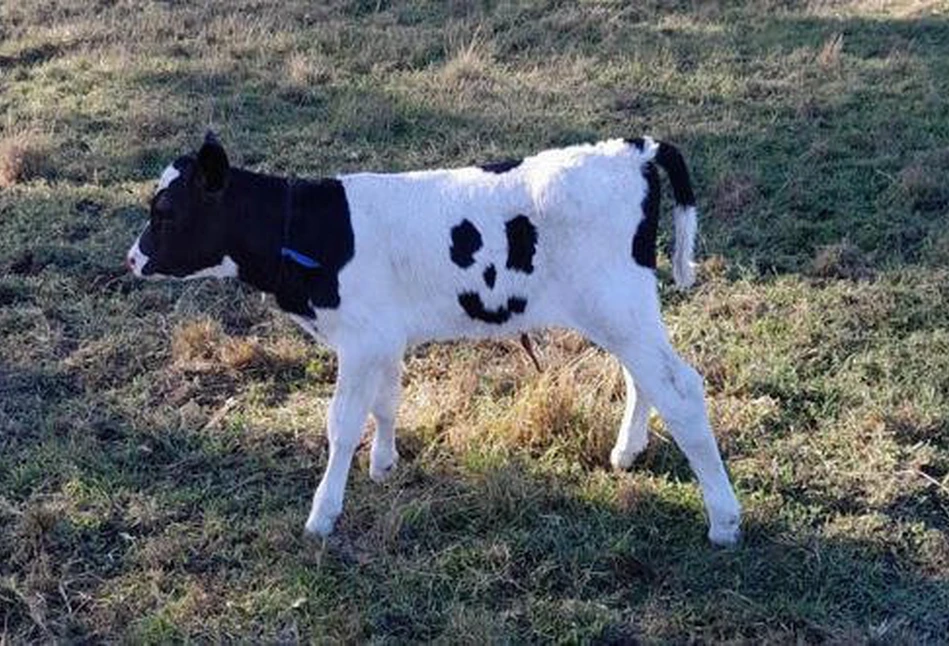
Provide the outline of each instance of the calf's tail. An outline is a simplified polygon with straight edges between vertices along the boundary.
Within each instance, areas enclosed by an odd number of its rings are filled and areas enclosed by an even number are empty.
[[[695,266],[693,260],[695,238],[698,230],[696,204],[687,166],[678,149],[673,145],[660,141],[657,144],[654,160],[666,173],[672,187],[675,203],[673,212],[675,233],[672,264],[674,281],[679,288],[685,290],[693,285],[695,278]]]

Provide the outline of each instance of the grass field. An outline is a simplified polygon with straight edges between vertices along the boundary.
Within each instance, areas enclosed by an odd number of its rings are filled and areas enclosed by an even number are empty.
[[[137,0],[24,0],[0,4],[0,641],[214,641],[667,642],[946,643],[949,626],[949,3],[927,0],[550,2],[391,0],[146,2]],[[744,542],[734,551],[708,545],[700,495],[685,461],[655,417],[649,448],[629,473],[612,473],[607,459],[622,412],[623,382],[616,362],[575,335],[556,330],[536,336],[545,371],[539,375],[513,341],[422,346],[407,357],[398,476],[382,487],[368,481],[368,450],[360,450],[336,535],[324,545],[304,539],[301,530],[327,453],[322,424],[336,363],[250,290],[231,283],[145,284],[123,275],[123,254],[146,220],[146,201],[164,164],[197,144],[212,124],[238,163],[263,171],[307,175],[467,164],[522,155],[554,145],[646,133],[675,142],[691,162],[701,208],[700,285],[687,295],[663,287],[664,313],[676,346],[705,376],[712,423],[746,512]]]

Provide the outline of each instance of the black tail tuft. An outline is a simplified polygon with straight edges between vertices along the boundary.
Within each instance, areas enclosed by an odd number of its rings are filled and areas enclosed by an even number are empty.
[[[642,170],[647,181],[647,192],[642,205],[644,217],[633,239],[633,257],[641,265],[655,269],[655,241],[659,207],[659,194],[658,177],[652,162],[663,168],[669,178],[676,204],[674,209],[675,239],[673,254],[673,271],[675,282],[680,288],[685,289],[692,285],[695,279],[695,267],[693,262],[694,242],[697,231],[697,215],[695,207],[695,199],[686,163],[676,147],[667,143],[646,138],[626,139],[627,144],[634,146],[642,153],[650,153]]]
[[[676,147],[665,142],[659,141],[655,159],[656,163],[663,168],[669,178],[676,204],[680,206],[695,206],[695,199],[689,175],[688,169],[682,156]]]

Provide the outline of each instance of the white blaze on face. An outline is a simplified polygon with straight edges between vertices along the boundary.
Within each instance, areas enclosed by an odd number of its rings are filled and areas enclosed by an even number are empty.
[[[140,236],[131,247],[127,255],[127,265],[136,277],[143,277],[142,273],[142,269],[149,260],[148,256],[141,251],[139,244]]]
[[[139,243],[141,236],[139,236],[128,252],[127,257],[127,265],[132,272],[138,277],[143,277],[142,273],[142,269],[150,258],[141,251]],[[156,192],[166,189],[172,182],[180,176],[180,171],[171,164],[164,169],[158,181]]]
[[[176,179],[180,176],[180,172],[172,165],[170,165],[164,169],[159,179],[156,191],[160,191],[166,188]]]

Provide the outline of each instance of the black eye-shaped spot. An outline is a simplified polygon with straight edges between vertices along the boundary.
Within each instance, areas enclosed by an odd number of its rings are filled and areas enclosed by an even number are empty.
[[[450,255],[452,262],[462,268],[468,268],[475,262],[474,255],[482,246],[482,239],[478,229],[468,220],[466,219],[451,229],[451,234],[452,244],[450,250]]]
[[[525,215],[520,215],[506,222],[505,227],[508,244],[507,268],[529,274],[533,272],[532,260],[536,250],[537,236],[536,228]]]

